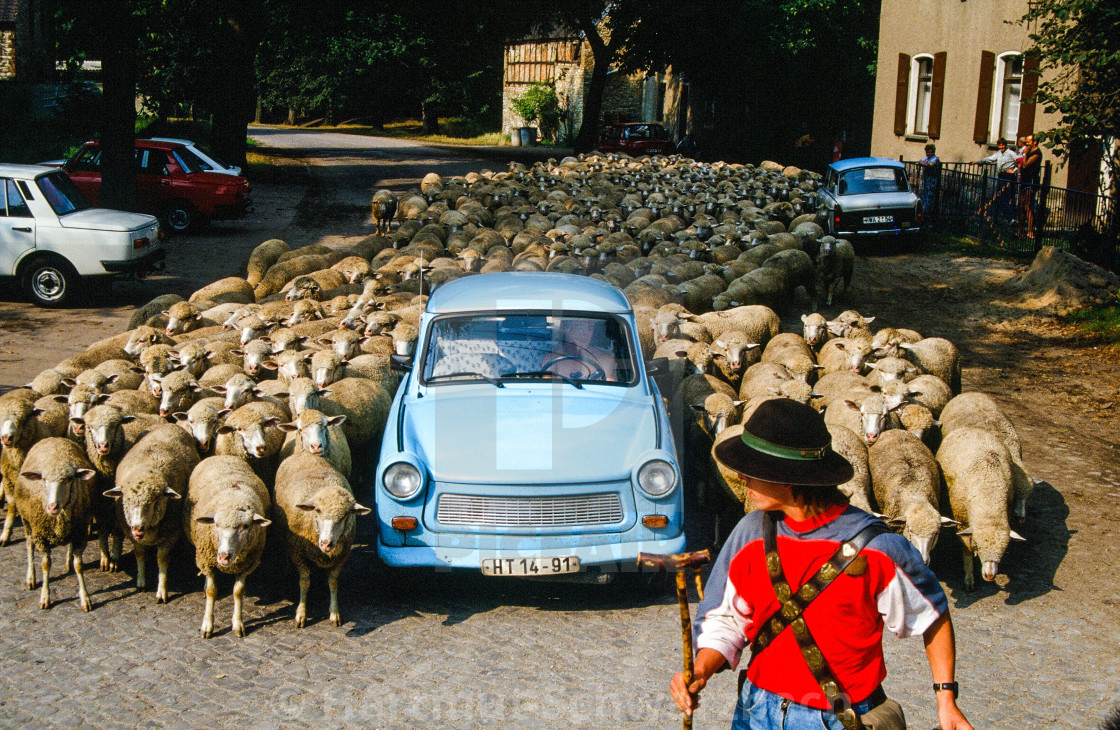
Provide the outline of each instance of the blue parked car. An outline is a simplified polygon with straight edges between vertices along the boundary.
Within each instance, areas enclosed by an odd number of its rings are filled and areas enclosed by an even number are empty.
[[[516,272],[470,276],[446,283],[433,292],[421,321],[416,357],[393,355],[396,366],[407,370],[390,409],[374,483],[379,556],[387,565],[474,569],[491,576],[543,576],[581,573],[598,581],[619,570],[633,570],[637,553],[676,553],[684,549],[682,480],[664,404],[641,353],[632,307],[621,290],[597,279],[556,273]]]
[[[820,205],[826,231],[834,236],[843,237],[862,235],[889,236],[917,232],[921,227],[922,209],[918,198],[909,185],[904,164],[896,160],[878,157],[861,157],[841,160],[830,164],[819,192]]]

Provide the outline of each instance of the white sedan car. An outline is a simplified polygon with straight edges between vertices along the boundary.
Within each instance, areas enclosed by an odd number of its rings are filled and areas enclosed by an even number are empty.
[[[177,138],[151,137],[151,141],[159,141],[186,145],[206,166],[204,171],[225,174],[234,176],[238,176],[242,175],[240,166],[232,166],[218,160],[209,153],[200,148],[191,140]]]
[[[35,304],[47,307],[62,307],[70,302],[79,289],[83,278],[135,274],[162,268],[166,252],[162,245],[158,221],[154,216],[91,207],[68,176],[60,169],[34,165],[0,164],[0,276],[15,276]]]

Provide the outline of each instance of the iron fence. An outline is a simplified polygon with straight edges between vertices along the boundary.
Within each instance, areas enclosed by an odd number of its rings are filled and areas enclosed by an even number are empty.
[[[998,177],[993,166],[967,163],[944,163],[942,168],[936,190],[924,213],[926,225],[958,234],[1022,255],[1032,256],[1046,244],[1068,251],[1078,257],[1120,273],[1120,203],[1116,198],[1051,186],[1049,166],[1040,185],[1024,185],[1015,180]],[[920,194],[923,185],[921,167],[916,161],[904,161],[914,189]]]

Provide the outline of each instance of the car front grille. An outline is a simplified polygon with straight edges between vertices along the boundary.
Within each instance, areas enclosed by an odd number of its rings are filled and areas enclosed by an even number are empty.
[[[451,494],[440,495],[436,518],[441,524],[516,527],[544,527],[613,524],[623,522],[623,513],[621,500],[617,493],[545,497],[503,497]]]

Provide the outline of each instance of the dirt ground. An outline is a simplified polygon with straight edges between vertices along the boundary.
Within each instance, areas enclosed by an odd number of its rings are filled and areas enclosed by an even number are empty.
[[[935,549],[933,567],[949,587],[954,608],[974,606],[972,641],[984,641],[975,633],[988,630],[984,614],[998,624],[1014,606],[1038,598],[1027,610],[1046,612],[1039,624],[1068,616],[1073,636],[1095,631],[1113,635],[1120,624],[1120,551],[1115,548],[1120,501],[1120,357],[1077,330],[1056,322],[1040,298],[1012,301],[1004,282],[1027,271],[1030,262],[1016,263],[945,253],[909,252],[884,256],[866,250],[858,257],[852,289],[826,315],[850,308],[875,318],[873,329],[885,326],[906,327],[953,341],[962,353],[964,390],[993,394],[1017,428],[1022,441],[1025,464],[1038,483],[1028,505],[1028,519],[1018,529],[1028,543],[1011,545],[995,584],[981,584],[972,595],[960,590],[962,572],[953,538],[947,533]],[[26,304],[12,284],[0,284],[0,392],[26,383],[40,371],[97,340],[123,331],[134,308],[169,290],[186,296],[206,283],[229,275],[243,275],[249,252],[262,241],[279,236],[294,246],[316,243],[344,247],[373,231],[367,207],[335,200],[327,187],[304,178],[292,183],[273,182],[254,185],[255,212],[241,221],[217,224],[207,231],[171,240],[168,271],[143,282],[126,282],[93,296],[87,306],[61,311],[42,310]],[[798,331],[809,301],[802,295],[795,310],[783,315],[784,328]],[[1098,658],[1084,660],[1115,672],[1115,646],[1102,646]],[[292,161],[297,171],[322,160]]]

